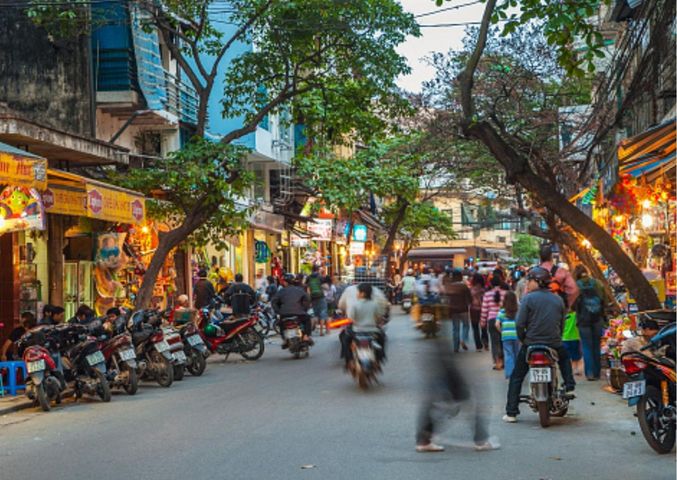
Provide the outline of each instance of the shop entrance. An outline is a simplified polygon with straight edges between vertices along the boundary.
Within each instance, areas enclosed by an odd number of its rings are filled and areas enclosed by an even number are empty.
[[[93,261],[66,261],[64,265],[64,300],[65,318],[69,319],[73,317],[79,305],[85,304],[93,308],[94,302],[93,274],[92,276]]]

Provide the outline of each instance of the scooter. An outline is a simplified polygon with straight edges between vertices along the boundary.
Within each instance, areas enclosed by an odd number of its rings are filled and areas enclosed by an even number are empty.
[[[131,315],[126,328],[131,333],[138,363],[138,374],[141,379],[155,380],[161,387],[170,387],[174,380],[174,369],[173,364],[174,358],[169,344],[164,338],[163,330],[158,326],[161,320],[156,311],[150,310],[140,310]]]
[[[37,404],[46,412],[51,410],[51,400],[57,404],[61,404],[61,394],[65,388],[65,384],[62,372],[58,371],[57,365],[49,348],[49,342],[45,337],[44,333],[38,329],[26,333],[19,341],[18,346],[26,366],[28,377],[26,381],[26,396]]]
[[[201,336],[199,330],[193,322],[188,322],[184,324],[175,324],[183,342],[183,351],[186,358],[186,368],[193,376],[200,376],[204,373],[207,364],[206,360],[210,354],[207,346]]]
[[[162,329],[164,340],[169,344],[172,357],[172,362],[174,373],[174,380],[181,381],[184,377],[187,360],[187,356],[184,352],[184,345],[180,334],[172,327],[164,326]]]
[[[304,338],[301,323],[297,316],[281,317],[280,324],[281,334],[283,339],[286,343],[288,349],[296,359],[309,357],[309,350],[312,342]]]
[[[530,345],[527,350],[527,362],[529,366],[530,396],[520,396],[520,401],[528,404],[533,411],[538,413],[540,425],[544,428],[549,426],[551,416],[562,417],[566,415],[570,400],[574,399],[575,395],[571,393],[566,393],[564,387],[560,385],[557,366],[558,356],[557,349],[544,345]]]
[[[134,395],[138,389],[138,379],[136,355],[132,341],[132,336],[126,332],[122,332],[109,339],[101,338],[100,343],[101,349],[106,360],[107,372],[107,378],[111,387],[124,389],[127,394]]]
[[[411,294],[403,294],[402,303],[402,308],[405,313],[409,314],[412,308],[413,302],[413,295]]]
[[[248,360],[257,360],[263,355],[265,348],[261,327],[256,316],[250,316],[225,320],[217,320],[219,323],[213,323],[211,308],[205,307],[201,312],[200,333],[210,352],[225,355],[227,359],[231,353],[236,353]]]
[[[354,331],[350,334],[352,337],[350,344],[350,357],[347,364],[348,370],[356,381],[361,389],[366,390],[373,383],[377,382],[377,374],[382,372],[381,363],[383,356],[383,347],[377,339],[378,330],[372,331]]]

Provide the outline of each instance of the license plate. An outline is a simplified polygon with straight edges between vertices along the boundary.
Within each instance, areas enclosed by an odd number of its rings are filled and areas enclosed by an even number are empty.
[[[286,339],[296,338],[298,335],[298,333],[296,329],[289,329],[284,331],[284,335]]]
[[[551,375],[551,368],[530,368],[529,372],[530,376],[530,383],[547,383],[552,380]]]
[[[406,308],[410,308],[411,306],[411,302],[409,301],[404,301],[403,303],[403,307]]]
[[[41,359],[37,361],[27,362],[27,369],[28,373],[31,373],[40,371],[44,371],[46,368],[44,359]]]
[[[204,344],[203,340],[198,334],[187,337],[188,343],[192,346],[201,345],[199,344]]]
[[[643,396],[646,391],[646,380],[642,380],[638,381],[626,382],[624,385],[622,398],[627,399],[629,398]]]
[[[86,356],[86,359],[89,365],[92,366],[96,365],[105,361],[104,357],[101,351],[98,351]]]
[[[126,361],[135,359],[136,357],[135,353],[133,349],[125,349],[127,350],[122,350],[118,352],[120,357],[122,361]]]
[[[156,343],[155,342],[155,347],[158,352],[164,352],[170,349],[170,347],[168,343],[164,340],[161,341]]]
[[[357,356],[359,360],[373,360],[374,356],[372,351],[371,349],[363,348],[358,348],[357,351]]]
[[[174,357],[177,361],[181,363],[185,363],[187,358],[184,352],[182,351],[178,351],[173,353]]]
[[[434,321],[434,315],[432,314],[426,313],[421,315],[421,321],[424,322],[430,322]]]

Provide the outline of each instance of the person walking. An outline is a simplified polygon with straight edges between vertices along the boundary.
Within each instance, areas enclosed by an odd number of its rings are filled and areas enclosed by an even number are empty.
[[[605,321],[605,306],[609,302],[604,288],[598,281],[590,277],[588,271],[583,265],[579,265],[574,272],[578,289],[580,293],[574,306],[576,314],[576,323],[579,332],[583,354],[585,376],[590,381],[599,380],[601,372],[600,341]]]
[[[459,349],[468,350],[467,344],[469,336],[469,309],[472,302],[472,295],[470,290],[463,280],[462,270],[458,269],[454,269],[450,275],[446,275],[442,278],[441,285],[441,294],[444,306],[452,323],[453,347],[455,354]]]
[[[482,275],[478,273],[474,273],[472,277],[470,288],[472,299],[469,311],[476,351],[481,352],[483,348],[488,351],[489,345],[488,332],[486,326],[481,325],[481,318],[482,302],[485,291],[484,286],[484,279]]]
[[[579,376],[581,375],[582,357],[580,335],[577,323],[577,316],[576,312],[568,312],[565,318],[564,328],[562,334],[562,339],[564,346],[567,350],[572,364],[574,375]]]
[[[518,353],[520,348],[520,343],[517,336],[516,325],[516,319],[518,308],[517,295],[512,291],[507,291],[503,299],[502,306],[496,319],[496,327],[500,330],[504,357],[504,368],[505,378],[509,379],[513,371]]]
[[[323,279],[320,274],[320,270],[318,266],[314,266],[311,275],[307,278],[305,283],[311,299],[312,307],[315,316],[319,322],[320,336],[324,336],[325,329],[327,331],[326,324],[328,318],[327,303],[324,292],[322,288]]]
[[[491,280],[491,289],[485,293],[482,301],[481,320],[481,324],[487,326],[490,340],[493,363],[493,370],[499,370],[503,369],[504,361],[503,356],[501,335],[499,330],[496,327],[496,318],[500,310],[503,299],[507,291],[501,288],[503,283],[502,276],[494,275]]]

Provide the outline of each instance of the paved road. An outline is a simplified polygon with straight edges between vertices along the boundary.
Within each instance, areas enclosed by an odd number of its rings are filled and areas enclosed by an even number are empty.
[[[390,356],[381,385],[366,393],[358,390],[349,376],[343,373],[337,358],[337,335],[320,338],[309,359],[295,361],[273,341],[258,362],[212,359],[203,378],[187,377],[167,390],[148,384],[134,397],[117,394],[109,405],[95,402],[68,403],[46,414],[31,410],[0,418],[0,476],[1,480],[28,479],[72,480],[85,479],[275,479],[380,479],[397,480],[459,478],[524,479],[675,479],[675,455],[659,456],[647,447],[632,413],[619,398],[602,391],[599,383],[581,383],[572,416],[557,421],[547,430],[539,428],[536,415],[523,409],[520,423],[509,425],[501,423],[506,386],[501,374],[490,370],[488,353],[462,353],[474,375],[491,388],[486,394],[495,407],[490,418],[492,433],[500,439],[501,450],[476,453],[471,447],[471,431],[462,411],[438,440],[448,446],[446,453],[424,454],[414,452],[414,434],[420,388],[420,359],[429,342],[420,339],[404,316],[396,316],[389,327]]]

